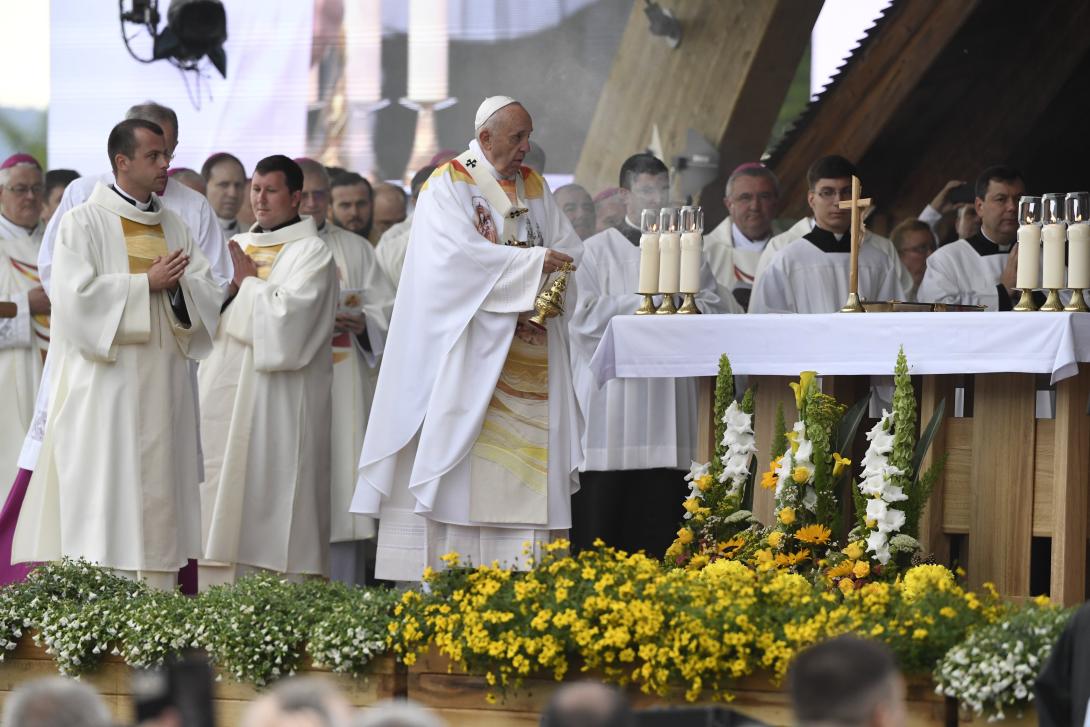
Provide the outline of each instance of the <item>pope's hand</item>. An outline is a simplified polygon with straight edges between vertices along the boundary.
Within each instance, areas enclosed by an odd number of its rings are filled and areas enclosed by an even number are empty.
[[[253,259],[244,252],[236,241],[232,240],[228,244],[229,252],[231,256],[234,270],[233,282],[236,287],[240,287],[244,280],[248,277],[257,277],[258,273],[257,266]]]
[[[1014,290],[1017,285],[1017,272],[1018,246],[1014,245],[1011,250],[1001,277],[1000,283],[1010,292]]]
[[[574,259],[570,256],[555,250],[549,249],[546,252],[543,264],[543,273],[547,275],[559,271],[564,264],[572,264]],[[575,269],[573,264],[570,269]]]
[[[347,332],[357,336],[363,334],[366,329],[366,322],[364,313],[347,313],[343,312],[336,314],[335,321],[335,330],[342,332]]]
[[[156,292],[174,289],[181,278],[189,262],[189,258],[180,249],[174,251],[165,257],[156,257],[146,274],[148,279],[150,292]]]

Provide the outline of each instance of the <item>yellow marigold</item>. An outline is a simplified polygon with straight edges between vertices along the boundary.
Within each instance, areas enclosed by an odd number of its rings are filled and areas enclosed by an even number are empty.
[[[833,477],[839,477],[844,471],[850,467],[852,463],[851,460],[843,457],[838,453],[834,453],[833,456],[834,460],[834,464],[832,472]]]
[[[956,617],[957,613],[954,609],[948,606],[944,606],[939,611],[940,615],[946,618],[950,618],[951,619]]]
[[[783,525],[790,525],[794,523],[796,518],[795,509],[788,507],[786,507],[781,509],[778,514],[778,518]]]
[[[870,572],[870,566],[868,561],[862,560],[858,560],[852,570],[854,577],[860,579],[866,577]]]
[[[806,483],[810,477],[810,470],[804,466],[796,466],[792,473],[792,478],[795,483],[800,484]]]
[[[852,541],[841,552],[845,554],[850,560],[857,560],[862,557],[864,553],[864,549],[859,541]]]
[[[771,531],[766,538],[766,541],[769,546],[773,548],[778,548],[782,545],[784,534],[782,531]]]
[[[704,492],[711,488],[713,483],[713,478],[711,474],[705,474],[695,479],[695,486],[702,492]]]
[[[823,525],[819,524],[812,524],[798,529],[794,534],[796,539],[802,542],[815,545],[823,545],[827,543],[832,534],[831,530]]]
[[[693,538],[693,532],[689,528],[683,527],[677,533],[677,541],[684,545],[692,542]]]
[[[430,566],[426,566],[422,574],[422,580],[429,581],[433,579],[436,573]]]
[[[769,469],[762,474],[760,484],[762,488],[771,490],[776,488],[777,480],[777,471],[783,456],[774,459],[770,464]]]
[[[913,631],[912,638],[915,640],[921,640],[926,639],[928,635],[928,631],[926,629],[918,628]]]
[[[454,551],[450,551],[439,558],[446,564],[451,567],[457,566],[460,560],[460,554]]]
[[[901,585],[901,589],[906,601],[913,602],[917,600],[929,591],[944,592],[956,588],[953,573],[943,566],[937,565],[919,565],[908,570],[905,574]]]
[[[845,594],[851,593],[854,589],[854,584],[852,580],[848,578],[842,578],[837,584],[838,588]]]

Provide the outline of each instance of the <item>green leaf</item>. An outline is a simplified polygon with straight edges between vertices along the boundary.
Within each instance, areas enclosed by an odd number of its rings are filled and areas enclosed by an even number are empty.
[[[941,399],[938,404],[932,417],[917,443],[912,460],[911,470],[913,474],[912,485],[915,486],[920,476],[920,467],[923,459],[932,443],[943,418],[945,407],[945,399]]]
[[[866,415],[870,401],[871,395],[869,394],[853,405],[841,418],[836,429],[834,451],[844,456],[848,456],[851,447],[854,442],[858,428]]]

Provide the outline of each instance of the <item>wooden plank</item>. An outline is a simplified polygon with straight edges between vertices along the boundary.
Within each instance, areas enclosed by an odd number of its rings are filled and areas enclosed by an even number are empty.
[[[697,377],[697,427],[696,460],[701,463],[710,462],[714,454],[716,445],[715,438],[714,405],[716,377]]]
[[[760,158],[822,3],[818,0],[672,0],[669,6],[683,28],[681,47],[671,50],[663,40],[650,34],[642,3],[634,3],[607,80],[600,95],[575,173],[575,180],[592,191],[616,185],[620,166],[628,156],[649,146],[652,126],[657,124],[667,160],[683,151],[689,127],[721,149],[720,169]],[[721,205],[722,187],[704,205]]]
[[[947,435],[954,411],[955,379],[951,376],[925,376],[922,380],[918,427],[921,434],[934,416],[940,402],[944,402],[944,414],[931,445],[920,464],[920,475],[928,471],[948,450]],[[946,474],[946,466],[935,481],[930,498],[921,515],[919,526],[919,538],[924,552],[932,555],[937,563],[950,565],[950,545],[949,538],[943,529],[944,515],[943,509]]]
[[[944,473],[944,480],[942,530],[948,534],[967,534],[969,530],[969,515],[971,508],[971,484],[973,420],[969,418],[953,418],[946,423],[946,445],[947,461]]]
[[[975,401],[973,422],[971,492],[972,507],[969,519],[969,584],[979,588],[984,582],[991,581],[1002,595],[1029,596],[1030,559],[1033,509],[1033,460],[1036,426],[1034,377],[1029,374],[978,374],[975,378]]]
[[[767,470],[772,458],[782,453],[771,452],[771,445],[775,435],[776,415],[777,405],[782,404],[788,428],[797,414],[793,392],[789,387],[790,377],[770,376],[754,376],[750,378],[751,386],[756,386],[754,428],[756,444],[758,452],[758,470],[753,499],[753,512],[757,519],[765,524],[771,524],[774,511],[774,492],[760,487],[760,475]]]
[[[1084,602],[1086,586],[1087,510],[1090,484],[1090,419],[1087,415],[1087,403],[1090,396],[1090,366],[1082,364],[1076,376],[1058,382],[1057,386],[1054,454],[1053,459],[1053,522],[1050,593],[1052,599],[1066,606]]]
[[[1055,420],[1049,419],[1037,419],[1033,485],[1033,536],[1038,537],[1051,537],[1053,533],[1054,464]]]

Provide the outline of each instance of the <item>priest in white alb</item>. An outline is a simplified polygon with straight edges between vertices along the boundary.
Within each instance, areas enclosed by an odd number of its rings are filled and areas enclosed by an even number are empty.
[[[360,463],[360,475],[351,510],[380,517],[376,577],[399,581],[419,581],[425,567],[443,568],[442,556],[453,550],[472,563],[500,562],[514,568],[524,564],[528,551],[565,534],[571,525],[570,495],[577,486],[576,470],[581,460],[578,413],[572,388],[566,314],[547,320],[543,331],[530,322],[538,292],[567,264],[578,263],[583,247],[540,175],[523,164],[533,126],[526,108],[512,98],[494,95],[483,102],[475,117],[476,137],[465,152],[437,169],[420,194]],[[577,305],[578,287],[568,280],[566,309]]]
[[[199,368],[201,427],[205,467],[201,495],[205,558],[199,569],[199,588],[228,583],[255,569],[273,571],[295,579],[328,575],[330,504],[330,440],[333,355],[331,345],[338,294],[337,271],[329,246],[318,235],[314,219],[298,216],[304,175],[298,164],[286,156],[274,155],[257,162],[249,194],[257,221],[249,233],[236,234],[228,245],[234,268],[233,293],[216,336],[214,353]]]
[[[841,156],[827,156],[815,162],[808,171],[808,202],[814,214],[814,229],[777,251],[767,268],[758,275],[750,302],[749,313],[832,313],[840,310],[848,298],[850,271],[850,236],[851,210],[840,208],[840,201],[851,199],[852,176],[858,176],[855,166]],[[903,300],[905,292],[902,283],[903,266],[895,254],[892,259],[868,237],[863,236],[858,255],[858,293],[862,300]]]
[[[358,474],[358,462],[394,300],[394,287],[380,265],[375,248],[367,239],[326,221],[330,197],[330,182],[326,169],[312,158],[296,159],[304,174],[300,213],[318,222],[318,235],[328,245],[336,263],[340,294],[332,340],[333,375],[330,491],[331,518],[330,531],[330,578],[362,586],[366,580],[364,541],[375,537],[377,531],[374,518],[349,513],[349,508]]]
[[[178,569],[200,553],[200,531],[195,410],[187,360],[203,358],[211,352],[211,336],[224,298],[207,261],[180,218],[164,208],[154,192],[165,180],[170,157],[162,129],[151,121],[125,120],[113,128],[107,146],[117,180],[111,186],[97,185],[88,201],[63,215],[54,248],[48,412],[40,456],[21,509],[12,550],[13,562],[83,558],[166,590],[174,587]]]

